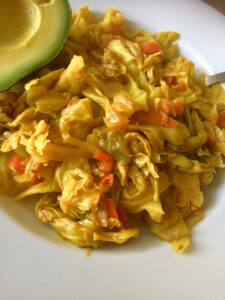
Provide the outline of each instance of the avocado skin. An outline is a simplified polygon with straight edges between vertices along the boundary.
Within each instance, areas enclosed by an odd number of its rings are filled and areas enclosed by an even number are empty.
[[[6,63],[9,71],[6,77],[5,72],[1,72],[1,60],[0,63],[0,93],[8,89],[15,84],[31,73],[41,68],[51,62],[60,52],[63,48],[69,34],[71,24],[72,10],[68,0],[53,0],[54,5],[61,5],[59,11],[63,12],[63,16],[61,22],[60,31],[61,29],[61,33],[59,36],[58,32],[51,32],[51,28],[47,28],[48,33],[54,34],[58,35],[56,42],[52,44],[48,44],[48,40],[46,39],[44,48],[40,48],[40,54],[44,51],[46,52],[46,56],[36,54],[33,57],[31,52],[29,52],[26,59],[24,63],[17,67],[13,64],[12,64],[10,60]],[[20,56],[16,57],[16,60],[20,61]],[[7,57],[4,57],[4,61],[7,61]],[[0,48],[0,56],[1,54],[1,46]],[[53,29],[55,24],[52,24]],[[57,19],[58,15],[54,18]]]

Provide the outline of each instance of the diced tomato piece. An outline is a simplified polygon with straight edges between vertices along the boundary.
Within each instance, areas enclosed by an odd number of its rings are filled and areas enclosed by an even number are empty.
[[[30,180],[29,183],[30,186],[32,186],[40,183],[44,181],[44,178],[38,178],[36,174],[33,174],[33,176],[31,176],[29,180]]]
[[[115,165],[115,161],[113,160],[109,160],[107,161],[102,161],[99,166],[99,170],[105,173],[111,173]]]
[[[121,223],[126,224],[128,222],[128,218],[123,208],[122,207],[118,207],[117,209],[117,213],[120,221]]]
[[[111,187],[113,185],[114,179],[114,174],[110,173],[112,174],[109,174],[105,176],[101,179],[100,184],[105,185],[103,186]]]
[[[173,102],[173,106],[175,110],[176,114],[177,115],[179,116],[183,114],[184,109],[184,105],[183,100],[178,98],[179,99],[175,99]]]
[[[134,124],[138,124],[138,120],[135,118],[134,113],[129,119],[129,123]]]
[[[19,174],[22,175],[25,171],[25,165],[22,159],[22,158],[17,155],[14,155],[9,159],[8,164],[9,168],[14,171],[15,171]]]
[[[39,173],[41,170],[43,166],[43,165],[39,163],[35,163],[33,166],[31,171],[34,173]]]
[[[167,127],[175,127],[178,125],[178,121],[170,117],[166,114],[164,112],[160,112],[151,111],[147,112],[138,112],[136,115],[137,119],[142,123],[147,124],[153,124],[162,126]]]
[[[223,111],[219,113],[218,116],[217,124],[219,127],[223,127],[225,124],[225,111]]]
[[[177,84],[172,86],[172,88],[178,92],[182,92],[186,89],[185,82],[183,80],[179,80],[179,82]]]
[[[113,200],[111,199],[106,199],[106,203],[108,216],[110,218],[114,218],[119,219],[118,216],[115,204]]]
[[[160,105],[163,111],[164,112],[169,115],[170,113],[171,115],[172,109],[171,105],[167,99],[161,99],[160,101]]]
[[[167,127],[176,127],[178,125],[178,121],[177,121],[171,117],[167,116],[169,115],[163,114],[162,117],[163,123],[164,121],[164,126]]]
[[[100,150],[96,152],[93,157],[94,158],[97,160],[107,162],[105,161],[113,160],[113,157],[104,151],[102,150]]]
[[[207,142],[206,143],[208,147],[213,147],[216,143],[216,138],[213,134],[209,133],[207,135]]]
[[[166,76],[164,79],[169,86],[175,85],[176,83],[176,76]]]
[[[161,47],[158,43],[154,42],[148,42],[144,44],[141,47],[141,51],[146,54],[152,54],[159,53],[163,54],[163,51]]]

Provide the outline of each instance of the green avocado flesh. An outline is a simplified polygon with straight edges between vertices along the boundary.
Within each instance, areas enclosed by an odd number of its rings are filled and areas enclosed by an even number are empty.
[[[63,47],[69,32],[71,21],[71,9],[67,0],[0,0],[0,91],[5,90],[32,72],[44,66],[56,57]]]

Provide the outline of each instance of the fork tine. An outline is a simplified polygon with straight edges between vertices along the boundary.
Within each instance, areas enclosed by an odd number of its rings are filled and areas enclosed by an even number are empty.
[[[216,83],[221,83],[225,82],[225,72],[220,72],[222,73],[218,73],[213,75],[207,76],[205,82],[207,83],[205,84],[209,86]]]

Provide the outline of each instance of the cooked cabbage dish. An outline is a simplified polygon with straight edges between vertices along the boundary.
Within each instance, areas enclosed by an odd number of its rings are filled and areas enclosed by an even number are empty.
[[[143,29],[133,32],[126,28],[123,15],[113,8],[108,9],[102,20],[96,21],[86,5],[73,13],[70,34],[60,55],[51,63],[6,91],[0,94],[0,181],[1,193],[11,195],[16,201],[37,199],[35,212],[39,220],[53,227],[59,235],[80,247],[99,247],[107,242],[121,244],[138,235],[139,230],[137,224],[144,222],[150,231],[169,243],[175,252],[184,252],[189,245],[191,227],[203,217],[204,207],[203,186],[211,182],[217,168],[224,168],[223,157],[225,153],[225,92],[220,85],[205,86],[205,75],[196,75],[194,64],[179,54],[177,42],[179,34],[174,31],[151,33]]]

